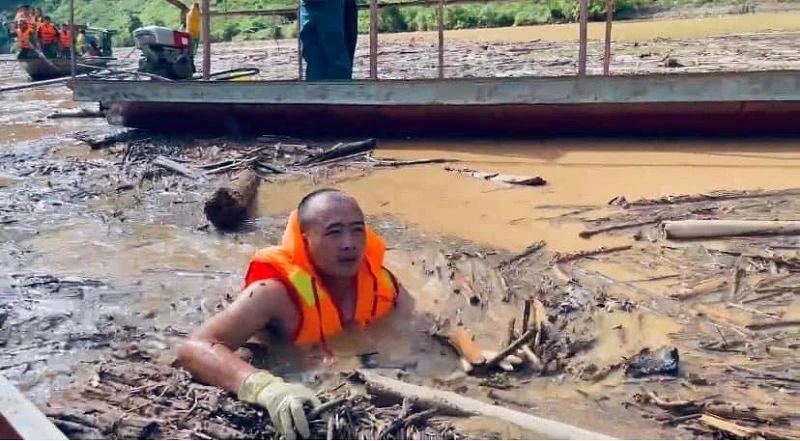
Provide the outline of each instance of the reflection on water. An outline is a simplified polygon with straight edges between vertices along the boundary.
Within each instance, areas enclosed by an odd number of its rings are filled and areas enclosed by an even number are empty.
[[[336,186],[354,195],[370,215],[389,215],[433,233],[451,235],[518,252],[537,240],[545,240],[551,248],[562,252],[605,245],[619,245],[623,239],[600,235],[588,241],[577,236],[582,226],[546,220],[571,209],[541,209],[536,206],[602,205],[617,195],[625,195],[628,200],[682,193],[695,193],[719,189],[787,188],[796,186],[796,175],[800,165],[800,144],[796,141],[762,141],[758,143],[621,141],[581,142],[551,140],[542,142],[498,143],[484,142],[434,143],[382,143],[377,156],[400,159],[447,158],[461,160],[461,166],[483,171],[540,176],[549,181],[546,187],[510,187],[450,173],[435,165],[376,171],[366,175],[351,173],[320,183],[316,186]],[[274,186],[261,186],[259,206],[271,213],[284,212],[294,207],[301,196],[315,187],[311,180],[304,179]]]

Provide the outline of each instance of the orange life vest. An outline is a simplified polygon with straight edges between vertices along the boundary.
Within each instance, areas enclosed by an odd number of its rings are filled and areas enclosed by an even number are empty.
[[[28,28],[24,30],[20,28],[17,31],[17,48],[22,49],[28,49],[32,48],[31,42],[31,38],[32,30]]]
[[[270,247],[258,251],[252,259],[246,278],[246,284],[272,277],[266,274],[262,278],[258,273],[258,263],[265,263],[276,270],[279,278],[284,284],[298,309],[300,319],[292,340],[297,345],[307,345],[320,342],[329,353],[325,339],[343,331],[339,307],[322,284],[309,258],[302,236],[296,210],[291,214],[280,246]],[[366,237],[365,256],[357,276],[357,293],[354,320],[360,328],[364,328],[393,309],[396,303],[399,288],[394,276],[382,265],[386,247],[382,238],[366,226],[365,233]]]
[[[38,31],[38,35],[42,44],[51,44],[57,41],[58,36],[57,31],[54,25],[50,23],[45,22],[41,22]]]
[[[70,48],[72,45],[72,40],[70,32],[67,29],[63,29],[59,31],[59,37],[60,45],[64,48]]]

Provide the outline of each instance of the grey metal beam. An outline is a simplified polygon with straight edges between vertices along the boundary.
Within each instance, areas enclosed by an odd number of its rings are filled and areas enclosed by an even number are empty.
[[[74,80],[67,84],[73,91],[75,101],[106,102],[172,102],[195,103],[263,104],[394,105],[425,105],[429,104],[460,105],[631,103],[792,101],[800,101],[800,71],[764,71],[760,72],[733,72],[620,76],[542,77],[424,80],[396,80],[329,82],[264,81],[246,82],[203,82],[193,81],[177,82],[155,81]]]
[[[0,375],[0,413],[21,438],[27,440],[67,440],[68,438],[52,424],[48,418],[32,403],[24,396],[4,376]]]

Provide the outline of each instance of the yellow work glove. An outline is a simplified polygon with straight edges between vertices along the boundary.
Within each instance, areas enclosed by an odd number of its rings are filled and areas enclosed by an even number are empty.
[[[237,395],[241,401],[261,406],[267,410],[274,426],[287,439],[296,439],[295,428],[303,438],[309,438],[311,434],[303,405],[308,402],[316,409],[321,403],[313,391],[300,384],[288,383],[266,371],[260,370],[249,375],[242,384]]]

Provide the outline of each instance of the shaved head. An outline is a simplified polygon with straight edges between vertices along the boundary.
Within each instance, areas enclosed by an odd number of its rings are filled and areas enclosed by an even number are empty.
[[[301,231],[305,232],[314,224],[323,219],[325,211],[332,206],[347,206],[361,210],[354,198],[339,190],[331,188],[323,188],[307,194],[300,202],[297,208]]]
[[[297,209],[298,220],[311,260],[320,271],[336,277],[350,277],[355,276],[362,262],[366,240],[364,215],[356,200],[350,196],[336,189],[324,188],[310,193],[301,200]]]

